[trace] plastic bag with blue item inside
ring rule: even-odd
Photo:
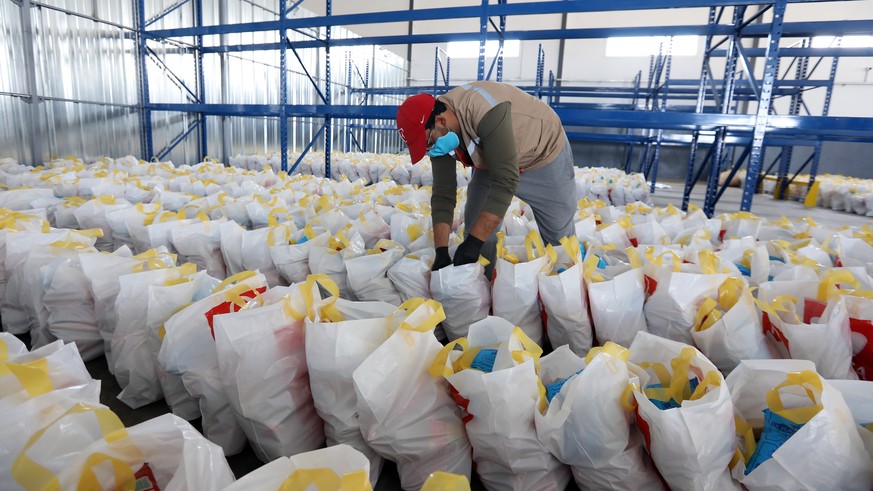
[[[631,428],[633,409],[632,386],[647,378],[645,372],[626,361],[628,350],[614,343],[607,343],[605,347],[592,348],[585,360],[575,354],[566,346],[560,347],[542,359],[540,373],[548,406],[544,411],[535,413],[535,422],[539,439],[548,450],[560,460],[570,465],[577,485],[583,489],[641,490],[661,490],[663,486],[644,450],[639,434]]]
[[[807,360],[743,360],[727,378],[726,383],[734,402],[738,449],[731,463],[731,475],[749,490],[764,489],[780,490],[813,489],[832,489],[867,490],[873,486],[873,461],[865,449],[858,427],[842,394],[816,372],[814,364]],[[757,442],[754,434],[760,431],[761,435]]]

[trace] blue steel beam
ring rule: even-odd
[[[197,50],[195,56],[196,63],[197,85],[199,102],[206,103],[206,98],[205,75],[203,67],[203,36],[197,36]],[[205,114],[200,114],[200,157],[202,162],[206,159],[208,152],[208,134],[207,129],[208,127]],[[203,0],[194,0],[194,10],[195,21],[198,26],[203,24]]]
[[[697,8],[715,6],[760,5],[762,0],[613,0],[609,2],[593,2],[589,0],[553,0],[553,1],[490,5],[488,9],[488,15],[499,16],[534,15],[567,13],[621,11],[683,8]],[[449,7],[339,15],[294,19],[288,19],[287,28],[323,27],[337,25],[355,25],[418,21],[451,20],[465,18],[481,18],[483,11],[482,5],[465,7]],[[216,34],[223,34],[274,31],[279,28],[277,21],[265,21],[229,25],[177,28],[148,31],[148,37],[160,38]],[[791,3],[822,3],[829,0],[792,0]]]
[[[729,131],[750,131],[755,127],[756,114],[723,114],[633,111],[603,111],[591,109],[566,109],[556,108],[556,112],[565,126],[589,127],[644,128],[658,128],[678,130],[713,130],[720,126],[727,127]],[[770,116],[767,125],[768,135],[795,135],[815,137],[819,136],[826,140],[838,140],[842,138],[857,138],[861,141],[870,141],[873,137],[873,118],[822,116]],[[323,117],[395,120],[398,105],[361,106],[356,105],[286,105],[286,112],[289,117]],[[260,104],[182,104],[155,103],[147,105],[150,111],[194,112],[221,116],[258,116],[279,117],[280,105]]]
[[[725,25],[685,25],[638,27],[589,28],[563,30],[557,29],[509,31],[503,35],[506,40],[582,39],[600,39],[609,37],[662,36],[697,35],[701,36],[714,35],[730,35],[734,33],[734,26]],[[482,38],[479,32],[465,32],[362,37],[332,40],[332,46],[384,45],[409,44],[431,44],[458,41],[478,41]],[[816,35],[832,35],[867,34],[873,30],[873,20],[852,20],[850,21],[831,21],[786,23],[784,29],[786,37],[804,37]],[[236,52],[274,50],[279,48],[279,43],[264,43],[260,44],[217,46],[203,52]],[[747,27],[743,32],[743,36],[748,38],[767,37],[769,24],[755,24]],[[324,40],[292,41],[294,49],[315,48],[324,47]],[[213,26],[207,34],[224,34],[237,32],[229,26]],[[487,40],[499,40],[499,33],[490,32],[486,33]]]
[[[332,24],[326,26],[326,40],[327,42],[325,50],[325,105],[330,106],[332,102],[331,75],[331,59],[330,52],[331,44]],[[325,140],[324,146],[325,160],[325,177],[330,178],[331,174],[332,126],[331,114],[325,116],[324,128]],[[332,12],[332,0],[326,0],[326,16],[330,19]]]
[[[287,107],[288,87],[287,58],[287,48],[283,42],[283,46],[279,49],[280,65],[280,76],[279,95],[280,101],[279,112],[280,148],[280,166],[283,171],[288,170],[288,120]],[[279,0],[279,36],[282,41],[286,40],[286,31],[284,26],[287,21],[285,17],[287,15],[286,4],[287,0]],[[312,80],[305,66],[295,51],[294,53],[310,81]],[[317,84],[313,83],[318,91]]]
[[[805,56],[812,57],[830,57],[834,56],[843,57],[873,57],[873,48],[839,48],[835,47],[819,48],[814,48],[810,47],[806,48],[791,48],[787,47],[779,49],[779,57],[801,57]],[[762,57],[766,56],[766,48],[744,48],[745,54],[749,57]],[[714,57],[723,57],[727,54],[726,50],[714,50],[710,55]]]
[[[190,135],[201,123],[201,119],[195,119],[189,126],[188,128],[179,135],[169,144],[165,148],[158,152],[155,156],[158,160],[162,160],[176,147]]]

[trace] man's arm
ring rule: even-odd
[[[444,247],[448,245],[448,241],[454,217],[457,195],[456,166],[454,158],[448,155],[431,158],[433,179],[431,207],[435,247]]]
[[[487,165],[491,183],[491,189],[487,197],[482,211],[470,230],[470,234],[483,241],[487,240],[503,218],[518,187],[519,178],[518,159],[511,119],[511,103],[503,102],[488,111],[478,125],[478,129],[485,161]]]

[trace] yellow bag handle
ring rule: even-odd
[[[838,290],[838,293],[867,299],[873,300],[873,290],[859,290]]]
[[[695,316],[694,331],[701,332],[707,330],[718,321],[722,317],[721,312],[717,311],[718,304],[713,298],[706,298],[698,309]]]
[[[539,234],[535,230],[531,230],[526,236],[524,242],[525,247],[528,258],[528,261],[532,261],[545,255],[545,249],[543,241]]]
[[[95,238],[100,238],[104,236],[103,230],[99,228],[95,228],[93,229],[76,230],[72,231],[79,235],[84,237]]]
[[[279,487],[278,491],[299,491],[304,490],[313,484],[320,491],[371,491],[372,489],[366,475],[366,471],[360,470],[340,476],[333,470],[328,468],[318,468],[316,469],[300,469],[291,474]]]
[[[239,284],[221,292],[225,300],[236,305],[241,309],[247,309],[250,301],[256,301],[262,306],[264,302],[263,298],[255,291],[255,295],[254,298],[247,298],[242,296],[244,293],[255,290],[246,284]]]
[[[103,489],[94,472],[94,467],[104,462],[110,462],[114,471],[115,485],[114,489],[117,491],[136,491],[136,480],[134,472],[129,463],[115,457],[102,453],[98,452],[90,455],[87,458],[77,486],[77,491],[91,491]]]
[[[314,311],[315,301],[312,292],[313,287],[317,284],[322,286],[330,295],[333,300],[326,305],[322,307],[321,314],[326,317],[331,322],[339,322],[344,320],[344,316],[336,309],[335,302],[339,295],[339,289],[336,283],[326,274],[310,274],[307,278],[300,290],[302,298],[307,310],[307,315],[310,320],[314,320],[316,316]]]
[[[736,305],[745,289],[745,285],[741,279],[736,277],[729,277],[719,286],[718,293],[718,304],[721,309],[726,312],[728,311]]]
[[[81,250],[88,249],[91,247],[88,245],[83,243],[72,241],[55,241],[50,244],[50,247],[65,249],[70,250]]]
[[[273,247],[277,245],[282,245],[286,244],[290,242],[291,238],[290,228],[287,223],[278,224],[268,226],[267,239],[267,243],[269,247]],[[280,242],[276,242],[275,233],[278,230],[284,230],[286,231],[284,240]]]
[[[734,415],[735,425],[735,431],[737,435],[743,438],[743,447],[736,449],[728,468],[732,469],[741,459],[747,464],[756,449],[756,443],[752,426],[744,418]]]
[[[798,424],[804,424],[808,422],[824,408],[821,402],[821,395],[823,388],[821,377],[813,371],[806,370],[801,372],[788,372],[786,380],[779,385],[769,390],[766,396],[766,401],[770,410],[791,421]],[[785,409],[779,390],[788,387],[800,387],[804,389],[807,396],[814,405],[808,407]]]
[[[471,489],[469,482],[465,476],[438,471],[431,474],[426,481],[420,491],[470,491]]]
[[[97,419],[102,434],[108,443],[112,443],[128,436],[123,424],[115,413],[110,410],[92,406],[81,403],[77,403],[63,414],[31,436],[26,443],[12,465],[11,472],[14,479],[24,488],[29,491],[60,491],[60,483],[57,476],[28,456],[27,451],[39,440],[49,428],[61,419],[70,415],[84,413],[93,413]]]
[[[255,276],[257,274],[253,271],[247,270],[248,271],[243,271],[227,278],[217,285],[212,291],[212,293],[216,293],[222,291],[230,285],[236,283],[244,281]]]
[[[592,282],[600,282],[605,281],[605,277],[600,274],[595,272],[597,268],[599,262],[599,258],[594,254],[590,254],[583,262],[583,275],[587,281]]]
[[[585,358],[586,365],[591,363],[591,362],[598,354],[603,353],[613,356],[620,359],[625,362],[628,362],[630,351],[622,346],[611,341],[607,341],[604,346],[593,347],[588,352]]]
[[[402,310],[407,311],[407,317],[401,324],[400,328],[420,332],[428,332],[434,329],[438,324],[446,319],[446,316],[442,304],[434,300],[430,299],[426,300],[422,298],[410,298],[399,307],[395,312]],[[409,322],[410,317],[421,308],[429,309],[432,313],[414,325]]]
[[[447,366],[449,355],[456,347],[460,347],[465,354],[470,349],[467,338],[460,338],[449,343],[440,350],[428,370],[432,377],[436,378],[441,377],[448,377],[459,371],[455,365]],[[459,360],[455,361],[457,365]]]
[[[559,240],[559,244],[562,246],[569,257],[573,265],[581,263],[581,248],[578,237],[575,236],[563,237]]]
[[[270,212],[268,216],[268,225],[271,227],[275,226],[279,224],[277,214],[284,213],[290,220],[291,214],[287,208],[281,207],[276,207],[278,208],[273,208]]]
[[[505,237],[505,232],[501,231],[496,234],[497,238],[497,257],[498,257],[512,264],[518,264],[520,261],[517,255],[508,253],[508,248],[504,247]]]
[[[698,259],[702,274],[718,274],[718,259],[712,251],[708,250],[704,250],[698,252]]]
[[[417,224],[412,224],[407,227],[407,233],[409,236],[411,241],[415,241],[422,236],[424,232],[422,226]]]
[[[850,271],[846,270],[828,270],[822,277],[819,283],[817,297],[818,301],[827,302],[835,295],[838,290],[837,285],[842,284],[847,284],[856,289],[860,287],[860,283]]]
[[[539,359],[542,354],[542,348],[531,339],[521,328],[516,326],[513,331],[512,336],[518,339],[524,349],[518,350],[513,350],[510,354],[512,359],[517,363],[522,364],[529,358],[533,360],[539,370]]]
[[[0,362],[0,377],[8,374],[14,376],[31,397],[35,397],[50,392],[55,389],[48,371],[48,363],[47,359],[44,358],[22,363]],[[4,349],[8,349],[4,342],[2,345]],[[6,359],[4,355],[1,359]]]
[[[337,250],[338,251],[347,248],[351,245],[350,241],[343,230],[339,230],[335,236],[329,237],[328,241],[328,245],[329,249]]]

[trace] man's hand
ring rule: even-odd
[[[468,235],[462,244],[456,250],[453,262],[454,266],[460,266],[473,263],[477,261],[480,255],[480,252],[484,243],[482,240],[478,239],[472,235]]]
[[[443,268],[452,264],[452,259],[449,254],[448,247],[438,247],[435,249],[436,253],[434,261],[432,266],[431,271],[437,271]]]

